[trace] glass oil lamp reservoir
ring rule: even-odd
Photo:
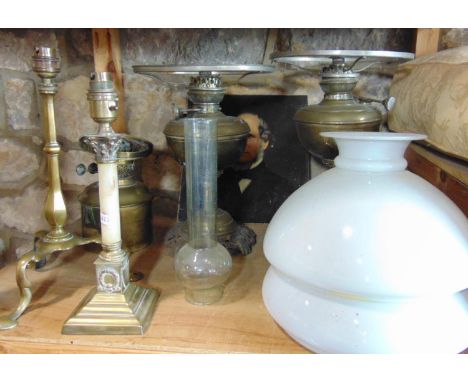
[[[303,53],[288,53],[276,52],[271,55],[272,60],[278,63],[283,63],[301,70],[307,70],[322,67],[320,85],[325,94],[321,103],[304,107],[297,111],[294,117],[298,137],[301,143],[313,157],[327,167],[333,167],[333,160],[339,154],[335,141],[331,138],[322,136],[321,132],[336,131],[378,131],[383,117],[380,112],[369,104],[356,100],[352,93],[359,79],[359,72],[376,65],[387,71],[396,63],[415,58],[413,53],[382,51],[334,50],[317,50]]]
[[[166,84],[170,83],[166,78],[173,78],[175,74],[185,85],[188,81],[188,98],[192,105],[189,110],[177,110],[177,118],[168,123],[164,131],[168,144],[175,154],[177,160],[181,163],[185,164],[184,133],[184,118],[179,118],[183,113],[192,118],[214,119],[217,124],[217,153],[218,163],[217,167],[220,174],[225,169],[235,165],[239,160],[244,150],[250,130],[247,124],[239,118],[223,115],[219,104],[224,96],[224,89],[222,83],[222,77],[241,78],[249,74],[271,72],[275,69],[271,66],[259,65],[221,65],[217,66],[153,65],[138,65],[133,67],[135,72],[157,78]],[[256,240],[255,233],[246,226],[236,223],[228,212],[219,208],[216,212],[215,226],[218,239],[232,254],[249,254]],[[184,221],[186,217],[179,213],[179,219],[182,223],[177,226],[174,236],[176,249],[180,242],[185,243],[187,239],[187,227]],[[185,203],[182,198],[181,203]]]
[[[65,334],[143,334],[149,325],[159,294],[157,290],[142,287],[134,283],[129,283],[129,260],[127,252],[122,248],[117,165],[118,159],[117,154],[121,147],[126,147],[132,141],[124,135],[117,134],[112,130],[111,123],[117,118],[117,95],[114,90],[111,73],[105,72],[99,72],[91,74],[90,89],[88,95],[91,116],[99,125],[99,130],[97,134],[83,136],[81,140],[87,147],[91,147],[96,154],[99,182],[99,197],[102,247],[102,251],[95,262],[97,282],[97,288],[93,289],[67,321],[61,332]]]
[[[229,276],[232,266],[232,261],[229,252],[218,242],[215,229],[217,190],[217,144],[216,123],[215,119],[188,118],[184,120],[185,134],[185,152],[187,199],[188,242],[179,249],[175,256],[175,270],[178,278],[184,286],[186,300],[191,303],[202,305],[214,303],[222,297],[225,282]]]

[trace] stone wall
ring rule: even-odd
[[[75,172],[76,164],[93,162],[93,155],[79,150],[77,140],[83,134],[95,131],[95,124],[89,116],[86,98],[89,74],[93,69],[91,30],[85,29],[19,30],[0,30],[0,262],[15,258],[30,248],[34,232],[48,227],[43,215],[43,203],[47,188],[46,162],[42,153],[43,137],[39,94],[37,90],[37,77],[31,70],[31,56],[35,45],[46,45],[60,48],[63,68],[57,79],[59,89],[56,98],[55,108],[58,139],[62,146],[60,168],[70,225],[80,220],[80,212],[77,195],[87,185],[97,179],[95,175],[78,176]],[[186,107],[185,90],[171,87],[154,79],[133,73],[132,64],[254,64],[269,63],[266,47],[273,46],[275,50],[346,49],[371,49],[411,51],[413,30],[387,29],[284,29],[276,30],[254,29],[122,29],[120,33],[125,93],[125,113],[130,134],[150,140],[155,145],[155,154],[145,160],[144,181],[157,197],[159,191],[177,193],[179,189],[180,169],[168,149],[162,132],[166,123],[173,118],[173,104]],[[291,71],[278,71],[271,75],[247,78],[240,84],[229,84],[227,94],[307,94],[311,103],[318,103],[323,96],[317,76],[306,75]],[[359,95],[370,97],[385,98],[391,81],[390,77],[374,74],[364,76],[356,90]],[[460,41],[459,32],[447,32],[447,41],[454,41],[454,33]]]
[[[441,31],[439,43],[439,50],[454,48],[466,45],[468,45],[468,29],[460,28],[442,28]]]

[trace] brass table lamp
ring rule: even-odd
[[[49,186],[44,208],[44,213],[47,221],[51,227],[50,231],[41,231],[36,233],[33,250],[25,254],[19,259],[16,272],[17,282],[20,294],[20,300],[16,309],[10,316],[0,318],[0,329],[10,329],[16,327],[18,318],[22,315],[29,305],[32,297],[31,284],[25,272],[32,264],[36,264],[46,259],[47,255],[57,251],[64,251],[80,245],[100,242],[100,237],[82,238],[63,229],[67,219],[66,207],[61,188],[59,166],[60,146],[56,139],[56,134],[54,110],[54,97],[57,92],[57,86],[54,82],[54,79],[60,71],[60,57],[57,49],[46,47],[36,47],[32,58],[33,68],[42,81],[38,87],[41,95],[45,144],[43,150],[47,157],[48,179]]]
[[[113,85],[111,72],[98,72],[91,75],[90,86],[88,93],[91,117],[99,124],[99,129],[97,134],[83,136],[80,140],[83,144],[94,149],[98,168],[100,216],[102,244],[102,251],[95,262],[97,283],[97,287],[93,288],[71,315],[62,328],[62,334],[143,334],[149,325],[160,293],[155,289],[145,288],[134,283],[130,283],[129,261],[128,254],[122,247],[120,217],[118,179],[117,166],[119,150],[126,147],[131,141],[131,137],[114,133],[110,124],[117,118],[118,98]]]
[[[320,85],[325,94],[321,103],[317,105],[309,105],[297,111],[294,117],[298,137],[301,143],[311,155],[324,165],[328,167],[333,167],[333,160],[338,154],[337,146],[332,138],[323,137],[320,133],[328,131],[378,131],[382,120],[382,114],[368,103],[362,102],[351,94],[358,81],[360,72],[368,69],[377,65],[383,70],[390,72],[398,63],[415,58],[413,53],[385,51],[335,50],[316,50],[307,52],[295,53],[275,52],[270,56],[273,61],[301,70],[310,71],[321,69],[321,78]],[[384,100],[365,100],[381,102]]]
[[[184,119],[182,115],[193,118],[215,119],[217,124],[217,143],[218,173],[229,167],[234,166],[239,160],[244,150],[250,130],[247,124],[241,119],[223,114],[219,104],[224,96],[224,88],[222,82],[222,77],[241,78],[253,73],[268,73],[274,70],[273,66],[261,65],[206,65],[137,65],[132,67],[135,72],[155,78],[167,84],[172,84],[166,78],[173,78],[175,74],[185,86],[188,82],[188,98],[193,106],[186,110],[176,110],[177,118],[166,125],[164,132],[169,146],[175,154],[176,158],[181,164],[185,164],[185,156]],[[252,248],[256,241],[255,233],[245,225],[236,223],[230,214],[225,210],[218,208],[216,214],[216,232],[219,242],[227,248],[231,254],[239,254],[246,255],[251,252]],[[186,222],[182,220],[173,233],[175,247],[177,248],[188,240],[188,232]],[[183,196],[180,203],[185,203]]]

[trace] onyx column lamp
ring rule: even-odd
[[[91,75],[90,88],[88,95],[91,116],[99,125],[98,133],[84,136],[80,140],[95,151],[98,168],[100,213],[102,244],[102,251],[95,262],[97,283],[97,287],[92,289],[66,322],[62,330],[63,334],[143,334],[149,325],[160,293],[155,289],[145,288],[129,281],[129,260],[128,253],[122,248],[117,165],[119,148],[127,146],[126,136],[114,133],[110,124],[117,118],[118,100],[114,87],[111,72],[98,72]]]
[[[244,150],[250,130],[247,124],[239,118],[223,114],[219,105],[223,98],[225,91],[222,81],[223,77],[244,77],[248,74],[273,72],[274,67],[264,65],[141,65],[137,65],[132,67],[135,72],[153,77],[167,84],[174,85],[166,79],[176,76],[182,78],[181,82],[188,85],[188,98],[192,105],[191,109],[183,110],[176,110],[177,117],[166,125],[164,132],[169,146],[175,154],[176,158],[181,164],[185,165],[185,151],[184,122],[185,118],[194,118],[215,119],[217,126],[217,145],[218,175],[225,169],[234,166],[239,160]],[[227,248],[232,255],[239,254],[246,255],[251,252],[252,248],[256,241],[256,236],[253,230],[242,224],[237,223],[227,211],[218,208],[216,212],[216,234],[219,242]],[[188,241],[188,231],[186,221],[181,220],[173,232],[173,241],[176,249]],[[182,196],[181,204],[186,203]]]
[[[48,255],[54,252],[69,250],[77,246],[94,242],[99,244],[100,238],[96,236],[85,238],[77,236],[65,230],[64,226],[67,220],[67,211],[61,188],[59,166],[60,145],[57,141],[54,108],[54,97],[58,89],[54,79],[60,71],[60,58],[58,49],[46,47],[36,47],[32,59],[32,70],[42,79],[38,87],[42,102],[42,112],[45,144],[43,150],[47,158],[48,180],[48,190],[44,207],[44,215],[50,226],[50,230],[36,233],[33,250],[25,254],[19,259],[16,273],[17,283],[20,294],[20,301],[15,311],[10,316],[0,318],[0,329],[10,329],[16,327],[18,319],[28,307],[32,297],[31,284],[26,274],[26,269],[33,265],[44,261]]]
[[[152,240],[152,196],[150,192],[141,180],[142,164],[142,159],[150,155],[153,150],[153,146],[151,142],[125,134],[125,144],[121,145],[117,155],[117,162],[119,189],[122,243],[123,247],[131,253],[135,252],[149,245]],[[99,235],[101,230],[98,182],[94,182],[86,187],[78,196],[81,207],[82,234],[86,237]],[[78,175],[83,175],[87,172],[97,173],[97,164],[93,162],[87,166],[83,164],[79,164],[76,169]],[[80,145],[84,150],[93,152],[93,148],[81,140]]]

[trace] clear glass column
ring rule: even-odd
[[[175,254],[175,269],[177,277],[182,283],[185,289],[185,297],[188,302],[201,305],[213,303],[221,299],[224,289],[224,284],[230,273],[232,266],[231,256],[228,252],[217,240],[215,229],[215,222],[217,202],[217,134],[216,121],[211,119],[197,118],[188,118],[184,120],[185,136],[186,185],[187,193],[187,218],[189,234],[189,241]]]

